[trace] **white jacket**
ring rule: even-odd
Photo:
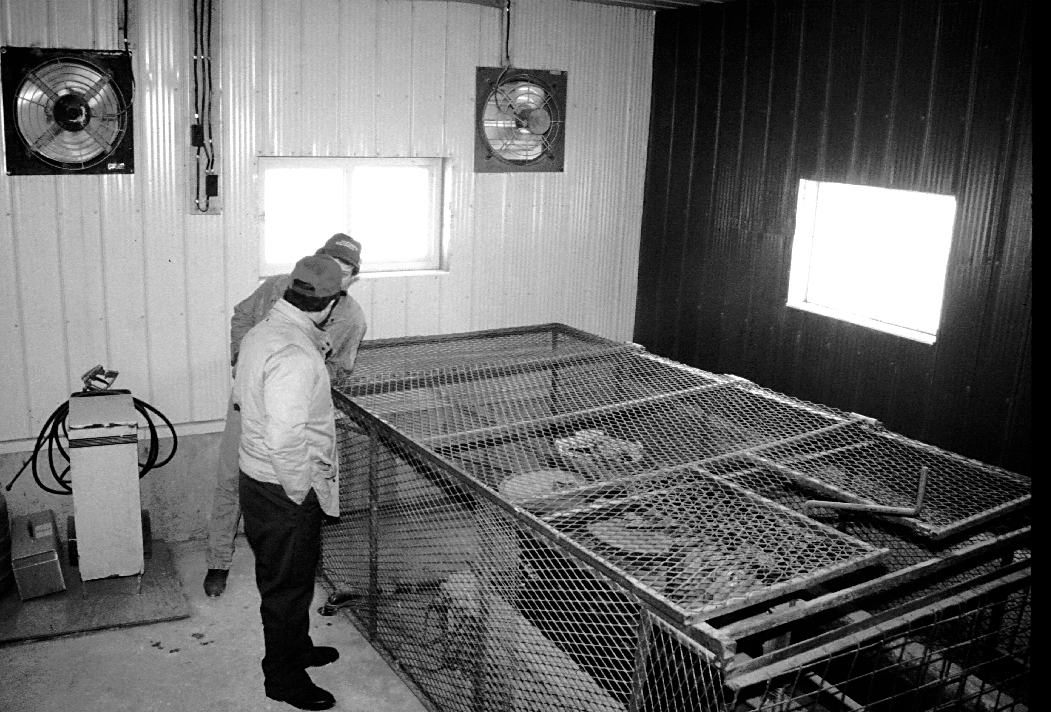
[[[304,313],[284,300],[278,300],[266,318],[247,333],[241,343],[233,392],[234,402],[239,406],[242,420],[242,433],[239,451],[239,467],[247,476],[262,482],[280,484],[289,498],[301,505],[310,489],[314,488],[323,511],[330,516],[339,515],[338,456],[330,381],[323,357],[329,347],[326,335]]]

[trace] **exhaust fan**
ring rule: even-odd
[[[561,71],[520,69],[509,67],[478,67],[476,77],[475,172],[562,172],[564,164],[564,150],[567,74]]]
[[[3,47],[0,51],[0,72],[2,76],[4,125],[7,173],[13,175],[134,173],[132,115],[132,93],[133,83],[130,53],[118,51]]]

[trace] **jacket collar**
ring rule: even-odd
[[[323,356],[331,348],[327,334],[321,329],[302,311],[283,299],[280,299],[273,305],[270,316],[292,324],[308,336]]]

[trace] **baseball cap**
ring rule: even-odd
[[[289,289],[304,296],[321,298],[335,296],[341,292],[342,270],[336,260],[326,255],[315,254],[303,258],[297,262],[291,274],[291,282]]]
[[[360,257],[362,246],[358,241],[346,234],[342,233],[336,233],[326,241],[325,245],[318,250],[317,254],[326,254],[356,268],[360,269]]]

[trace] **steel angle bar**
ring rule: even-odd
[[[422,374],[397,375],[386,379],[338,385],[336,389],[351,398],[466,383],[522,374],[596,361],[613,356],[632,353],[636,347],[622,345],[567,355],[545,357],[508,363],[488,363],[462,367],[448,367]]]
[[[643,704],[643,694],[645,686],[648,662],[649,662],[653,622],[652,615],[643,608],[637,628],[637,638],[638,642],[636,646],[632,677],[631,690],[627,706],[628,712],[639,712],[644,709]]]
[[[370,339],[362,342],[359,349],[364,351],[388,348],[392,346],[421,345],[431,345],[462,341],[466,343],[475,343],[489,339],[523,335],[550,333],[553,337],[560,335],[571,336],[585,342],[608,345],[624,345],[620,343],[559,323],[546,324],[518,327],[510,327],[439,335],[395,337],[382,339]],[[633,345],[638,349],[642,346]]]
[[[732,385],[738,378],[734,376],[721,374],[717,374],[684,364],[644,350],[638,354],[638,358],[642,360],[652,361],[668,368],[688,374],[702,377],[708,380],[726,383]]]
[[[530,436],[539,430],[551,426],[606,414],[620,412],[725,388],[730,384],[724,383],[714,383],[675,391],[637,398],[556,415],[504,424],[452,434],[431,437],[420,441],[429,447],[442,450],[463,447],[469,449],[481,439],[487,441],[492,437],[498,438],[514,430],[519,438]],[[527,429],[525,433],[520,432],[523,428]]]
[[[912,600],[895,608],[873,615],[862,614],[850,617],[850,623],[759,657],[746,660],[738,658],[732,661],[726,670],[726,683],[731,689],[739,690],[811,664],[818,660],[878,638],[889,638],[897,636],[901,630],[933,615],[943,615],[954,610],[964,608],[980,597],[1010,593],[1032,583],[1031,562],[1027,560],[956,583],[947,588]]]
[[[1031,495],[1026,495],[974,515],[961,519],[954,523],[940,528],[929,534],[932,540],[937,541],[974,529],[985,523],[993,521],[1014,512],[1024,509],[1031,504]]]
[[[866,424],[865,419],[843,419],[835,423],[805,433],[801,433],[774,441],[751,446],[700,460],[695,463],[697,466],[706,467],[721,462],[738,458],[757,459],[756,451],[763,451],[801,442],[852,426]],[[765,460],[763,462],[773,462]]]
[[[741,390],[791,408],[827,419],[844,420],[851,422],[863,422],[871,426],[879,426],[879,421],[873,418],[859,414],[842,412],[816,404],[796,399],[777,392],[769,390],[745,378],[729,374],[723,375]]]
[[[859,442],[809,453],[794,455],[781,459],[780,463],[786,465],[796,465],[849,452],[860,450],[870,447],[876,444],[872,439],[867,441]],[[730,475],[725,475],[728,477],[753,472],[763,467],[758,466],[741,472]]]
[[[1013,551],[1028,544],[1031,538],[1031,527],[1024,528],[954,551],[943,557],[936,557],[841,590],[822,594],[809,600],[798,600],[796,605],[774,614],[763,614],[718,627],[723,633],[735,639],[739,639],[814,616],[836,608],[853,607],[875,596],[890,592],[910,584],[921,583],[959,568],[990,560],[1005,551]]]

